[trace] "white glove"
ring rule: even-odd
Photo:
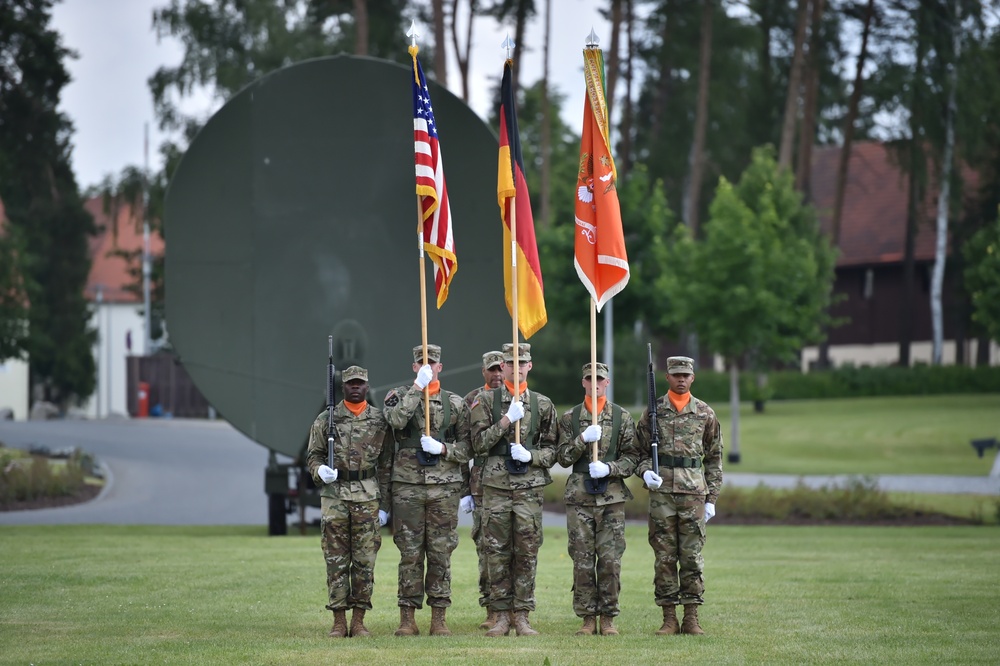
[[[601,461],[597,461],[589,463],[589,471],[591,478],[596,479],[607,477],[610,473],[610,469],[609,465]]]
[[[583,441],[589,443],[600,441],[602,431],[599,425],[594,424],[587,427],[582,434]]]
[[[715,504],[713,503],[705,503],[705,522],[707,523],[716,513]]]
[[[475,506],[475,502],[473,496],[469,495],[461,498],[459,507],[462,512],[466,513],[470,513],[474,510]]]
[[[650,490],[657,490],[662,484],[662,478],[651,470],[650,470],[643,473],[643,479]]]
[[[507,417],[512,424],[520,420],[524,415],[524,409],[522,403],[518,401],[512,401],[506,413]]]
[[[389,514],[383,510],[379,510],[378,512],[379,526],[382,527],[387,524],[389,518]]]
[[[332,468],[324,464],[317,469],[317,473],[324,483],[328,484],[336,481],[338,477],[338,470]]]
[[[511,458],[520,462],[531,462],[531,453],[525,447],[516,443],[511,446]]]
[[[444,449],[444,445],[432,437],[424,434],[420,439],[422,451],[432,455],[440,455]]]
[[[415,383],[421,390],[425,389],[433,379],[433,372],[429,365],[426,364],[421,367],[416,376]]]

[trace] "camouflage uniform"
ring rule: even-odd
[[[487,566],[490,585],[489,609],[499,612],[535,610],[534,592],[538,550],[543,541],[542,522],[543,487],[552,482],[548,470],[556,461],[557,415],[551,399],[534,391],[538,414],[532,415],[532,391],[526,391],[520,396],[525,412],[520,422],[521,444],[531,452],[531,460],[526,475],[511,475],[504,464],[509,457],[509,442],[515,441],[513,425],[505,431],[494,420],[494,399],[499,394],[499,421],[508,409],[513,396],[506,386],[479,393],[471,411],[471,425],[473,448],[476,455],[487,456],[483,469],[483,507],[482,528],[487,554]],[[530,441],[528,435],[533,421],[537,421],[537,428]],[[521,351],[522,360],[527,355]]]
[[[489,581],[487,573],[487,560],[484,541],[482,535],[483,492],[482,475],[482,466],[485,462],[485,456],[475,456],[471,467],[469,481],[471,494],[475,503],[471,536],[476,546],[479,572],[479,606],[484,607],[488,606],[489,594]],[[470,410],[478,395],[485,390],[493,390],[487,385],[475,388],[465,395],[464,401]],[[490,368],[498,360],[502,362],[502,355],[498,352],[489,352],[483,356],[484,368]]]
[[[654,577],[655,601],[658,606],[699,605],[703,603],[704,588],[702,551],[706,535],[704,515],[705,503],[716,503],[722,484],[722,463],[723,441],[719,422],[713,409],[707,404],[692,395],[687,405],[678,413],[670,401],[667,394],[658,399],[656,407],[658,428],[661,487],[649,493],[649,542],[655,554]],[[644,457],[638,463],[636,473],[639,477],[652,468],[650,418],[648,407],[643,413],[637,425],[637,438]],[[668,373],[671,363],[680,358],[693,369],[693,362],[685,357],[671,357],[668,361]]]
[[[326,410],[318,415],[311,427],[307,452],[308,468],[321,493],[322,527],[322,545],[326,561],[329,602],[326,608],[336,611],[352,608],[370,610],[374,578],[374,567],[381,540],[378,510],[388,511],[390,506],[392,443],[390,431],[380,410],[369,405],[357,416],[347,409],[342,401],[333,408],[336,433],[334,464],[339,473],[337,481],[325,484],[316,473],[319,466],[328,464],[328,414]]]
[[[596,423],[601,426],[601,438],[598,442],[598,457],[611,468],[604,494],[590,494],[585,488],[585,481],[590,478],[589,465],[592,459],[592,443],[585,442],[582,437],[583,430],[592,423],[592,415],[585,403],[564,413],[560,419],[557,460],[559,464],[574,469],[567,481],[564,497],[567,511],[568,552],[573,562],[573,606],[575,614],[582,618],[599,615],[613,617],[619,614],[621,559],[625,549],[625,501],[633,498],[623,479],[632,475],[641,456],[635,437],[635,428],[632,416],[620,406],[606,401]],[[614,458],[607,457],[614,432],[614,411],[621,415]],[[573,414],[579,408],[579,422],[574,424]]]
[[[459,499],[469,491],[464,487],[463,467],[467,471],[470,455],[468,409],[459,395],[443,390],[430,396],[431,436],[445,444],[445,451],[434,466],[423,466],[417,460],[417,451],[421,450],[419,439],[424,432],[424,392],[415,385],[394,388],[386,395],[384,414],[393,431],[397,448],[392,468],[393,497],[392,523],[395,543],[400,552],[398,571],[398,603],[399,607],[422,608],[425,594],[429,606],[443,608],[451,606],[451,554],[458,544],[457,528]],[[445,436],[441,437],[444,399],[448,401],[450,413]],[[439,360],[440,348],[429,344],[427,353],[435,363]],[[427,563],[425,580],[424,559]],[[415,358],[421,348],[416,347]]]

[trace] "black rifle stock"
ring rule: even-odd
[[[659,443],[658,427],[656,407],[657,400],[656,395],[655,378],[651,348],[651,343],[647,343],[648,357],[648,408],[650,420],[651,453],[652,455],[652,470],[655,474],[659,474],[658,447]]]
[[[335,376],[336,371],[333,359],[333,337],[331,334],[328,339],[328,347],[327,390],[328,428],[328,466],[335,470],[335,458],[334,454],[335,436],[336,431],[334,420],[334,412],[336,404]]]

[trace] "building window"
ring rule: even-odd
[[[873,297],[874,285],[874,272],[872,268],[869,268],[865,270],[862,287],[862,296],[865,300],[869,300]]]

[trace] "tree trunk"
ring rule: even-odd
[[[625,0],[627,44],[625,75],[625,88],[624,105],[620,127],[619,171],[620,177],[625,177],[630,172],[632,165],[632,130],[633,108],[632,94],[634,50],[632,0]]]
[[[809,0],[799,0],[797,11],[796,28],[793,57],[790,69],[788,87],[779,150],[778,167],[787,169],[791,167],[794,138],[798,115],[799,99],[799,93],[804,55],[805,34],[809,15]]]
[[[610,46],[608,50],[606,85],[607,110],[610,121],[613,110],[615,95],[620,68],[620,30],[623,18],[622,0],[612,0],[610,9],[611,23]]]
[[[551,0],[545,0],[545,11],[543,45],[542,107],[542,120],[540,148],[542,157],[540,173],[541,227],[546,227],[551,224],[551,109],[549,97],[549,74],[551,23]]]
[[[844,141],[838,166],[832,222],[832,244],[836,249],[839,245],[843,204],[853,139],[863,83],[863,74],[867,56],[867,46],[874,9],[874,0],[868,0],[863,22],[862,36],[860,49],[856,64],[856,70],[853,88],[848,107],[847,115],[844,122]]]
[[[952,60],[947,74],[948,99],[945,111],[945,141],[944,152],[941,164],[939,191],[937,210],[935,259],[932,276],[930,300],[932,319],[933,340],[932,351],[932,365],[941,365],[943,353],[943,326],[942,289],[945,269],[950,201],[950,189],[955,136],[956,96],[959,49],[960,10],[959,0],[955,0],[954,9],[955,14],[951,18]]]
[[[518,53],[520,58],[524,58],[527,51],[523,43],[523,39],[526,28],[527,15],[528,7],[527,6],[528,0],[518,0],[516,8],[515,19],[515,48],[519,49]],[[519,67],[513,67],[511,81],[512,89],[512,94],[516,105],[517,96],[519,89]]]
[[[363,56],[368,55],[369,47],[369,24],[367,6],[367,0],[353,0],[355,31],[355,48],[354,55],[358,55]]]
[[[899,366],[908,367],[911,361],[912,325],[916,267],[914,254],[916,237],[924,205],[924,171],[926,164],[921,137],[922,98],[920,94],[921,80],[924,75],[924,60],[927,49],[923,15],[925,9],[922,3],[918,8],[914,70],[911,84],[909,130],[909,187],[907,223],[904,241],[903,276],[903,292],[900,304],[899,335]]]
[[[689,185],[685,202],[684,219],[691,231],[692,237],[697,237],[699,223],[698,219],[700,192],[704,167],[704,149],[708,110],[709,83],[712,48],[712,22],[714,10],[714,0],[703,0],[702,5],[698,95],[693,139],[689,157]]]
[[[803,118],[800,131],[798,156],[796,168],[796,189],[802,193],[805,202],[809,203],[811,199],[811,153],[815,140],[820,73],[819,60],[822,47],[821,26],[826,0],[814,0],[812,13],[810,43],[807,64]]]
[[[444,0],[432,0],[432,4],[434,27],[434,54],[435,80],[443,87],[448,87],[446,46],[446,35],[444,9]]]
[[[731,432],[729,452],[726,460],[731,463],[739,463],[741,459],[740,446],[740,437],[739,422],[740,418],[739,371],[738,364],[735,359],[729,359],[730,391],[731,425]]]
[[[462,100],[468,103],[470,94],[469,77],[469,68],[472,39],[472,30],[476,9],[477,0],[469,0],[469,14],[466,26],[465,43],[464,49],[460,46],[457,21],[460,0],[452,0],[451,21],[451,31],[452,43],[461,78],[462,90]]]
[[[671,69],[668,48],[671,38],[670,31],[671,25],[670,16],[673,9],[671,0],[666,0],[665,5],[665,15],[661,35],[661,48],[660,67],[652,106],[653,110],[650,132],[651,139],[654,144],[660,139],[667,101],[669,96],[671,79],[670,75]]]

